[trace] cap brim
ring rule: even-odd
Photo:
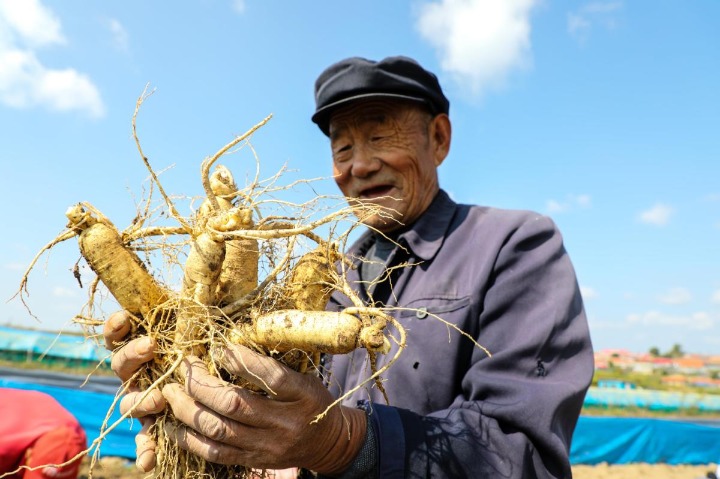
[[[429,102],[425,98],[409,95],[390,93],[371,92],[367,93],[359,94],[344,98],[326,105],[319,109],[312,115],[311,120],[316,123],[325,134],[329,136],[329,118],[331,113],[338,108],[352,102],[365,99],[378,98],[390,98],[414,101],[423,103],[429,106]]]

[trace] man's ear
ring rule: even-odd
[[[436,167],[440,166],[449,153],[452,132],[451,123],[448,115],[443,113],[435,116],[432,120],[430,127],[430,138],[432,145],[434,156],[435,165]]]

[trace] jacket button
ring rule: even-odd
[[[416,312],[416,317],[419,319],[425,319],[428,315],[427,308],[425,307],[420,307]]]

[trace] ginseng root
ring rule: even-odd
[[[363,324],[363,320],[352,314],[345,312],[286,310],[280,310],[259,315],[250,323],[239,324],[230,336],[230,341],[239,344],[258,344],[270,350],[282,353],[297,349],[310,353],[346,354],[360,347],[376,352],[386,353],[390,346],[382,333],[385,323],[378,321],[367,325]]]
[[[117,230],[109,221],[100,221],[78,204],[69,208],[66,214],[69,220],[68,227],[76,232],[81,253],[91,268],[112,293],[122,308],[133,314],[149,317],[149,313],[168,299],[168,293],[158,284],[137,255],[125,247]]]

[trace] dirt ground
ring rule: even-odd
[[[573,467],[573,479],[646,479],[703,479],[707,477],[707,473],[716,470],[717,465],[713,464],[696,466],[684,465],[671,466],[664,464],[657,464],[653,465],[647,464],[617,465],[600,464],[593,466],[578,465]]]
[[[573,467],[573,479],[703,479],[707,477],[707,473],[716,469],[717,465],[713,464],[696,466],[682,465],[678,466],[638,464],[628,465],[613,465],[602,464],[594,466],[580,465]],[[92,479],[136,479],[151,478],[152,474],[143,474],[136,470],[133,462],[119,458],[107,457],[100,460],[93,470]],[[86,460],[79,479],[88,479],[88,461]]]
[[[92,475],[92,479],[140,479],[153,476],[150,474],[142,473],[136,469],[134,462],[123,458],[111,457],[104,457],[99,460],[93,468]],[[80,472],[79,479],[89,479],[89,459],[86,457],[83,462]]]

